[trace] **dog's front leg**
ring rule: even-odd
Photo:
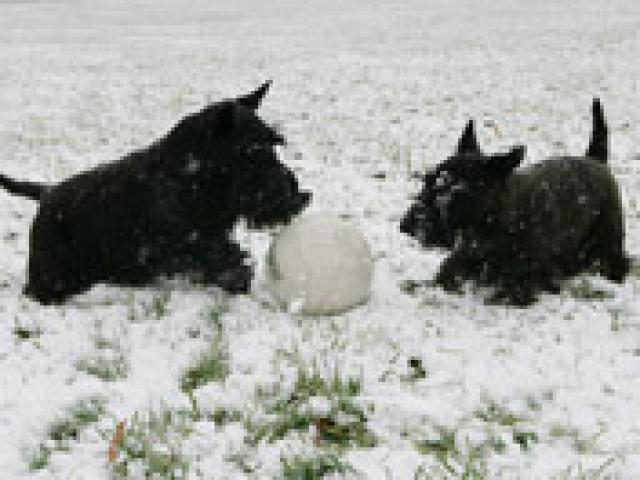
[[[227,292],[236,294],[249,292],[253,271],[248,261],[248,254],[241,249],[239,245],[226,238],[219,238],[212,241],[200,243],[197,249],[197,257],[195,261],[194,269],[204,283],[217,285]]]
[[[445,291],[452,292],[457,292],[461,291],[462,283],[466,280],[474,278],[477,274],[479,260],[474,253],[464,248],[462,248],[455,251],[448,257],[443,262],[435,278],[435,284],[442,286]]]
[[[536,290],[524,280],[512,283],[507,283],[500,286],[492,296],[485,301],[486,304],[491,305],[509,305],[519,307],[527,307],[535,303],[537,299]]]
[[[544,260],[520,253],[520,255],[514,252],[510,260],[504,257],[501,263],[501,269],[495,282],[497,287],[495,292],[485,303],[490,304],[499,304],[526,307],[536,302],[537,298],[537,292],[545,290],[549,291],[555,289],[553,270]]]

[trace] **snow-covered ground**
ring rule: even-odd
[[[314,478],[325,476],[367,478],[640,478],[640,269],[619,287],[593,276],[574,280],[557,296],[546,295],[528,310],[485,306],[479,293],[454,296],[430,287],[412,288],[412,281],[431,279],[444,255],[420,249],[398,231],[398,220],[418,188],[410,173],[436,164],[450,153],[467,118],[476,118],[481,142],[490,152],[514,143],[526,143],[530,162],[552,153],[581,153],[588,141],[591,97],[601,96],[611,131],[611,166],[623,189],[629,253],[640,256],[640,7],[635,0],[443,0],[353,1],[69,0],[0,1],[0,170],[17,177],[51,181],[119,156],[160,136],[179,118],[211,100],[243,93],[270,77],[275,82],[260,111],[267,121],[279,124],[290,142],[283,155],[315,197],[311,208],[346,215],[367,235],[376,261],[372,301],[340,317],[308,318],[278,311],[269,300],[261,278],[269,234],[238,232],[242,241],[251,246],[259,272],[251,296],[227,297],[216,289],[175,282],[141,290],[100,286],[60,307],[42,307],[21,295],[34,203],[0,192],[0,478],[82,479],[141,478],[154,471],[162,478]],[[115,425],[126,420],[122,443]]]

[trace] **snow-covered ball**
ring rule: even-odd
[[[272,241],[268,255],[267,287],[283,307],[309,315],[328,315],[340,313],[367,301],[370,295],[373,265],[369,245],[361,232],[354,226],[333,215],[325,213],[314,213],[297,219],[283,229]]]

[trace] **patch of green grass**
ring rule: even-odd
[[[538,442],[539,438],[536,432],[522,428],[521,423],[525,421],[526,419],[515,414],[493,401],[489,401],[486,405],[474,412],[474,416],[489,424],[497,425],[505,428],[509,430],[514,443],[520,446],[521,450],[528,450],[533,444]]]
[[[622,324],[621,318],[621,313],[619,309],[611,309],[609,310],[610,316],[610,329],[612,332],[616,332],[620,331]]]
[[[31,321],[15,317],[12,332],[16,339],[20,341],[35,340],[41,336],[43,332],[41,326],[36,322]]]
[[[110,357],[103,355],[83,358],[76,361],[75,366],[77,370],[82,371],[88,374],[99,378],[105,381],[115,381],[119,379],[126,378],[128,371],[128,365],[123,353],[117,353]]]
[[[326,454],[315,457],[307,458],[300,456],[296,456],[290,459],[281,459],[282,467],[282,480],[313,480],[320,479],[329,474],[344,474],[354,469],[342,461],[340,457],[334,454]]]
[[[575,465],[571,465],[560,474],[555,476],[559,480],[609,480],[613,478],[619,478],[618,476],[607,473],[606,470],[616,461],[616,457],[610,457],[603,462],[600,466],[592,469],[585,469],[581,464]]]
[[[13,335],[19,340],[29,340],[39,338],[42,333],[41,327],[30,327],[16,323],[12,331]]]
[[[221,381],[225,379],[229,373],[227,356],[220,349],[213,346],[210,350],[204,353],[200,358],[197,363],[187,370],[182,376],[180,382],[180,388],[188,398],[191,404],[190,415],[193,421],[202,420],[202,414],[194,393],[196,389],[211,382]]]
[[[234,452],[224,457],[225,461],[235,465],[239,470],[246,474],[254,473],[257,468],[255,462],[254,458],[247,452]]]
[[[431,280],[424,280],[420,281],[411,279],[407,279],[399,282],[399,287],[401,291],[407,294],[412,295],[425,288],[434,287],[435,283]]]
[[[37,470],[45,468],[48,464],[52,451],[65,451],[69,450],[71,442],[77,440],[81,431],[91,424],[97,422],[104,413],[104,406],[105,402],[102,398],[93,397],[79,402],[72,407],[66,415],[56,420],[49,426],[47,434],[47,440],[39,445],[36,450],[29,459],[29,468],[33,470]]]
[[[181,447],[183,439],[191,433],[190,423],[187,416],[164,409],[160,412],[150,411],[143,414],[136,412],[124,430],[122,440],[117,447],[117,457],[110,463],[111,478],[116,479],[138,478],[173,479],[188,478],[189,463],[182,454]]]
[[[640,259],[636,257],[631,257],[630,260],[630,269],[629,274],[636,277],[640,277]],[[636,215],[640,216],[640,212]]]
[[[523,420],[521,417],[519,417],[498,404],[494,402],[490,401],[483,408],[476,410],[475,415],[478,418],[488,423],[495,423],[502,426],[511,427],[515,426],[519,422]]]
[[[214,422],[217,426],[227,425],[226,424],[239,422],[242,421],[243,417],[242,413],[238,411],[232,411],[222,408],[218,408],[206,418],[209,420]]]
[[[556,424],[551,427],[549,433],[550,437],[559,439],[564,438],[569,439],[570,442],[575,451],[581,454],[585,454],[594,451],[598,437],[602,434],[602,431],[588,437],[581,434],[578,429],[568,426],[569,425]]]
[[[171,298],[171,290],[156,292],[151,299],[136,300],[136,295],[132,294],[129,297],[127,319],[133,323],[143,320],[156,319],[161,319],[169,312],[169,305]]]
[[[49,463],[51,454],[51,449],[45,446],[44,444],[40,444],[34,452],[33,451],[28,460],[28,466],[29,470],[34,471],[41,470],[47,467]]]
[[[183,373],[180,382],[180,387],[183,392],[191,397],[194,390],[208,383],[222,381],[229,375],[229,367],[228,348],[223,339],[223,327],[221,319],[223,312],[217,308],[213,308],[207,312],[205,320],[207,326],[214,336],[207,350],[201,354],[197,361]]]
[[[464,449],[457,445],[455,431],[443,428],[439,428],[439,439],[415,442],[415,449],[422,454],[436,456],[445,478],[452,478],[480,480],[488,479],[486,460],[487,456],[494,452],[504,451],[504,445],[501,441],[492,438],[481,444],[472,446],[468,442]],[[425,478],[430,478],[425,474]]]
[[[89,425],[98,421],[100,416],[104,414],[104,410],[105,400],[95,397],[78,403],[70,409],[68,416],[62,418],[52,423],[49,429],[48,436],[58,444],[63,445],[67,443],[71,440],[76,440],[80,431]]]
[[[223,335],[223,326],[221,321],[222,311],[214,308],[208,311],[208,315],[205,319],[207,325],[214,335],[214,338],[209,345],[207,350],[201,354],[197,361],[183,373],[180,379],[180,388],[187,396],[191,403],[191,411],[190,415],[193,420],[200,420],[202,415],[193,391],[209,383],[224,381],[229,374],[229,369],[228,346],[222,341]]]
[[[223,313],[220,309],[216,308],[212,308],[209,312],[206,321],[207,324],[212,331],[220,336],[223,332],[223,327],[221,318]]]
[[[512,432],[512,436],[514,443],[518,444],[522,450],[526,451],[529,450],[531,446],[539,441],[537,433],[532,431],[520,430],[516,430]]]
[[[159,293],[154,296],[149,307],[147,311],[152,314],[155,318],[159,319],[163,317],[167,314],[168,310],[168,305],[171,298],[171,292],[167,290]]]
[[[249,442],[254,445],[264,439],[271,442],[284,438],[292,431],[305,431],[314,426],[317,445],[337,448],[343,450],[353,445],[362,448],[370,448],[376,445],[377,441],[374,435],[367,429],[367,417],[361,408],[353,400],[360,392],[360,382],[353,379],[344,380],[336,373],[332,380],[326,380],[317,373],[309,374],[304,369],[300,369],[293,390],[287,395],[278,396],[265,408],[269,420],[255,423],[248,421],[246,427],[250,433]],[[316,396],[327,403],[326,411],[313,411],[308,401]]]
[[[427,377],[427,372],[423,365],[422,359],[418,357],[410,357],[408,360],[409,376],[409,380],[415,381],[423,379]]]
[[[184,372],[180,381],[180,387],[182,391],[188,395],[192,394],[194,390],[208,383],[220,381],[224,380],[229,374],[228,353],[224,347],[220,342],[214,342],[205,353],[202,354],[196,363]]]
[[[601,301],[615,297],[613,293],[608,291],[597,288],[586,278],[583,277],[571,285],[569,289],[570,296],[576,299],[585,300],[592,300]]]
[[[68,416],[60,419],[55,422],[50,426],[48,436],[59,445],[65,444],[72,440],[76,440],[80,431],[90,424],[98,421],[100,417],[104,412],[104,400],[97,398],[92,398],[86,401],[80,402],[71,409]]]
[[[120,350],[120,345],[116,340],[107,338],[100,333],[93,336],[93,341],[95,346],[97,350]]]
[[[417,451],[425,455],[433,455],[441,463],[445,463],[449,456],[457,454],[455,431],[442,428],[439,431],[439,438],[432,440],[426,440],[420,441],[415,444]]]

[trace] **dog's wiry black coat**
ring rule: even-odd
[[[83,172],[53,186],[16,181],[0,175],[0,184],[11,192],[40,200],[39,208],[31,229],[26,293],[42,303],[61,302],[99,282],[127,285],[149,284],[157,277],[182,273],[190,275],[203,282],[216,284],[231,292],[247,292],[251,278],[251,267],[245,264],[246,253],[230,240],[231,230],[238,219],[245,218],[250,226],[258,228],[286,222],[308,204],[311,193],[299,190],[294,173],[278,160],[274,146],[285,143],[283,137],[261,120],[255,112],[270,85],[269,81],[254,92],[238,98],[218,102],[184,118],[165,136],[147,148],[132,153],[117,161]]]
[[[607,129],[600,103],[596,98],[593,105],[593,130],[591,140],[585,156],[569,157],[551,157],[537,164],[513,171],[523,159],[524,148],[518,147],[503,155],[486,155],[480,152],[471,121],[467,126],[455,154],[438,166],[435,172],[426,175],[422,191],[401,222],[401,230],[418,238],[424,246],[438,246],[452,249],[453,253],[443,262],[435,281],[448,290],[457,290],[464,279],[497,287],[493,300],[523,306],[535,302],[537,291],[558,292],[559,281],[593,267],[611,281],[621,282],[629,271],[629,261],[624,251],[624,218],[618,186],[607,165],[608,147]]]

